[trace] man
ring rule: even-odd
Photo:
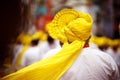
[[[31,37],[29,35],[22,33],[21,35],[20,33],[20,37],[19,35],[17,39],[18,39],[19,42],[20,40],[19,45],[18,43],[15,47],[14,53],[14,57],[12,62],[12,66],[11,66],[14,71],[16,71],[22,68],[22,64],[21,66],[22,62],[23,56],[25,52],[29,47],[31,41]],[[16,50],[16,48],[17,48],[17,49]]]
[[[2,80],[22,80],[20,79],[27,80],[119,80],[118,78],[119,76],[118,69],[113,59],[108,55],[98,50],[94,49],[88,47],[88,40],[91,34],[92,24],[93,21],[90,15],[88,14],[80,13],[74,10],[70,9],[66,9],[61,11],[57,14],[56,15],[51,23],[47,25],[48,31],[53,38],[58,39],[63,43],[64,43],[61,50],[55,55],[47,58],[43,60],[25,68],[17,72],[4,77]]]
[[[40,54],[39,45],[38,47],[39,40],[38,39],[32,40],[31,43],[30,48],[29,46],[28,51],[27,49],[23,56],[23,58],[21,62],[21,66],[24,67],[25,67],[34,63],[42,59],[42,54]]]
[[[59,41],[58,40],[54,40],[53,38],[48,35],[47,41],[44,42],[39,45],[40,47],[40,52],[43,54],[45,54],[49,51],[53,49],[61,47],[60,46]]]
[[[33,34],[32,36],[26,35],[20,38],[22,41],[23,45],[21,51],[17,52],[17,54],[16,54],[14,59],[13,60],[13,66],[11,67],[15,66],[15,69],[18,70],[31,64],[41,59],[42,54],[40,54],[39,45],[38,47],[39,41],[39,35],[37,34]]]

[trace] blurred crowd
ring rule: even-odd
[[[6,59],[4,65],[6,68],[4,72],[5,75],[9,74],[29,65],[30,65],[45,58],[49,56],[48,52],[49,53],[52,53],[53,48],[54,49],[58,50],[61,48],[61,44],[59,40],[56,40],[51,37],[50,36],[47,31],[46,28],[46,24],[50,22],[53,18],[54,15],[59,11],[66,8],[69,9],[74,9],[80,12],[89,13],[92,17],[94,21],[93,24],[92,34],[89,42],[90,47],[101,50],[109,54],[114,59],[118,66],[118,67],[120,71],[120,39],[112,39],[113,35],[112,27],[113,23],[112,18],[113,15],[111,11],[106,12],[102,12],[101,7],[97,5],[94,4],[92,0],[23,0],[23,15],[22,26],[25,26],[24,31],[20,33],[18,37],[13,42],[10,46],[9,55]],[[104,15],[105,19],[102,18]],[[108,16],[106,15],[110,14],[110,16]],[[119,27],[120,29],[120,24]],[[55,54],[50,54],[53,55]]]
[[[23,19],[23,26],[25,26],[25,31],[29,31],[31,33],[35,31],[34,27],[36,27],[37,30],[44,30],[45,32],[45,25],[52,20],[54,15],[59,11],[66,8],[70,9],[74,9],[80,12],[89,13],[92,17],[94,20],[92,32],[93,35],[100,36],[106,36],[112,38],[117,38],[119,37],[119,33],[120,31],[118,29],[118,25],[115,24],[118,24],[119,19],[117,19],[113,17],[115,16],[118,18],[120,16],[116,16],[117,14],[115,15],[114,11],[112,6],[110,5],[113,5],[113,1],[111,0],[100,1],[98,0],[67,0],[56,0],[58,1],[50,0],[23,0],[23,14],[24,12]],[[117,23],[115,22],[113,21],[117,21]],[[25,17],[26,14],[26,19]]]
[[[61,44],[59,40],[56,40],[49,36],[50,35],[42,31],[38,31],[33,34],[32,35],[28,34],[22,32],[18,37],[16,40],[16,41],[11,48],[12,54],[11,53],[12,58],[11,63],[7,63],[3,64],[8,68],[5,71],[6,74],[8,74],[16,71],[22,68],[34,63],[50,56],[54,55],[55,53],[51,51],[54,50],[54,52],[56,48],[56,51],[60,49],[61,49]],[[98,49],[107,53],[114,59],[120,69],[120,39],[111,39],[104,36],[100,37],[95,36],[91,36],[89,43],[90,47],[97,49]]]

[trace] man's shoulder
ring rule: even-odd
[[[104,58],[108,57],[112,57],[110,55],[105,52],[101,51],[101,50],[89,47],[90,48],[83,49],[82,53],[89,55],[100,56]]]

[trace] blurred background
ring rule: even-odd
[[[111,40],[118,40],[118,42],[116,43],[112,43],[112,45],[116,44],[116,45],[120,46],[120,0],[3,0],[5,1],[1,1],[0,7],[1,5],[1,12],[0,10],[1,16],[0,14],[1,19],[0,36],[0,77],[10,73],[7,73],[6,69],[9,68],[12,63],[14,46],[19,38],[23,40],[25,39],[21,38],[20,37],[21,33],[24,34],[30,35],[31,36],[35,34],[35,33],[39,31],[44,31],[42,32],[47,33],[46,28],[45,29],[46,24],[50,22],[53,18],[56,13],[61,10],[66,8],[70,9],[74,9],[80,12],[83,12],[88,13],[92,16],[94,20],[92,32],[92,35],[96,37],[105,37]],[[109,46],[110,48],[110,45],[106,45]],[[101,39],[96,39],[99,40]]]

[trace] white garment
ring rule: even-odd
[[[12,65],[15,65],[16,63],[17,58],[23,47],[23,44],[17,44],[14,48],[13,53],[14,57],[12,63]]]
[[[81,53],[77,58],[73,64],[69,70],[68,68],[68,71],[62,76],[60,80],[120,80],[118,77],[119,77],[119,74],[117,66],[112,58],[107,54],[97,49],[93,49],[89,47],[90,48],[84,48]],[[54,50],[57,51],[53,53],[57,53],[60,49],[58,50]]]
[[[55,40],[53,44],[50,45],[47,41],[39,45],[40,46],[40,50],[42,54],[45,54],[49,51],[56,48],[60,48],[60,44],[58,40]]]
[[[42,59],[43,54],[40,53],[40,51],[39,46],[34,46],[32,47],[33,46],[29,47],[29,48],[24,54],[22,58],[21,65],[23,67],[27,66],[36,62]]]
[[[115,52],[111,49],[113,48],[109,48],[106,50],[106,54],[107,52],[115,61],[118,66],[119,68],[120,66],[120,56],[119,52]]]
[[[43,59],[47,58],[54,55],[61,50],[61,47],[57,48],[56,48],[49,51],[43,56]]]
[[[89,43],[90,47],[95,49],[99,49],[97,45],[94,43]]]

